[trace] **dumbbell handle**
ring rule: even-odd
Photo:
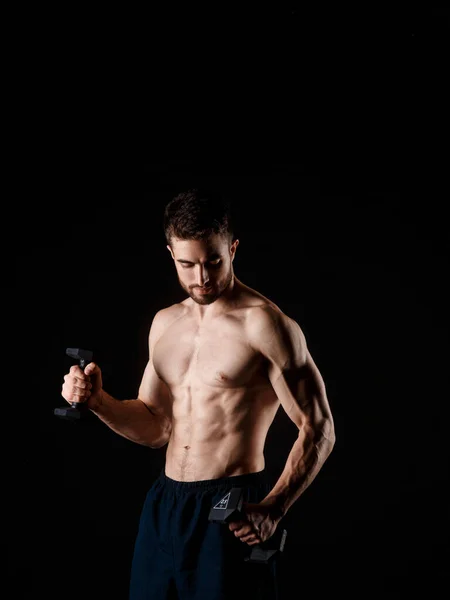
[[[90,413],[90,412],[84,403],[69,402],[70,406],[58,407],[53,411],[56,416],[76,422],[87,419]],[[87,364],[92,361],[93,355],[93,351],[77,348],[67,348],[65,353],[69,356],[78,360],[80,368],[84,370]]]
[[[78,360],[80,368],[83,370],[88,363],[92,361],[93,356],[93,352],[89,350],[85,350],[80,348],[67,348],[65,353],[69,356]],[[78,408],[77,402],[71,402],[71,407]]]

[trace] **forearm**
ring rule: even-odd
[[[274,511],[280,519],[309,486],[318,474],[333,448],[334,444],[334,434],[330,432],[313,435],[312,430],[302,429],[289,454],[284,468],[276,483],[263,502],[274,507]]]
[[[139,399],[124,400],[118,400],[114,398],[102,389],[95,407],[90,409],[95,415],[113,431],[129,440],[139,444],[154,448],[158,448],[164,445],[169,439],[171,426],[168,418],[152,413],[150,409]]]

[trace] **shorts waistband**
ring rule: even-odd
[[[218,478],[205,480],[189,481],[180,481],[169,478],[163,470],[160,476],[160,479],[163,484],[168,487],[178,491],[197,489],[211,489],[223,486],[236,487],[243,487],[249,485],[258,485],[265,482],[265,470],[262,471],[238,475]]]

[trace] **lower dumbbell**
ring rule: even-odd
[[[243,501],[242,488],[233,488],[224,496],[211,508],[208,521],[216,523],[227,524],[231,521],[240,520],[243,516],[242,509]],[[267,563],[280,552],[284,550],[287,533],[285,529],[277,529],[275,533],[266,541],[251,547],[250,553],[246,556],[245,560],[250,562],[259,563]]]

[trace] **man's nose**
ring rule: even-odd
[[[197,275],[197,283],[198,285],[203,287],[209,280],[209,274],[207,269],[204,265],[200,265],[198,266]]]

